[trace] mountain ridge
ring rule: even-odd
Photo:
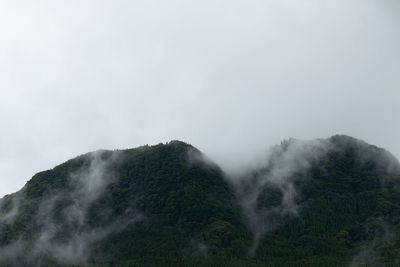
[[[400,245],[397,235],[400,220],[396,210],[400,207],[400,170],[398,160],[387,151],[349,136],[337,135],[329,138],[306,141],[291,139],[273,147],[262,165],[236,177],[231,177],[192,145],[176,140],[167,143],[124,150],[99,150],[78,156],[49,170],[35,174],[20,191],[0,199],[0,264],[14,266],[47,266],[77,264],[136,266],[170,265],[181,266],[201,265],[238,266],[294,266],[300,264],[322,266],[361,264],[366,261],[388,264],[400,260],[396,250]],[[389,245],[383,234],[377,234],[385,225],[394,237]],[[391,251],[391,256],[380,256],[381,251]],[[363,253],[369,249],[375,253]]]

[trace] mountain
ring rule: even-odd
[[[338,135],[330,138],[307,141],[291,139],[269,149],[264,158],[252,167],[235,174],[224,173],[219,167],[191,145],[178,141],[126,150],[92,152],[70,160],[50,170],[36,174],[21,190],[0,200],[0,266],[245,266],[364,266],[368,263],[372,266],[394,266],[400,264],[400,164],[389,152],[351,137]]]
[[[347,136],[334,136],[325,140],[301,141],[289,140],[271,149],[270,155],[263,165],[243,175],[238,183],[239,195],[256,241],[255,257],[262,267],[263,262],[273,266],[395,266],[400,264],[400,213],[400,170],[398,161],[391,154],[384,150]]]

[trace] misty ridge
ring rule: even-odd
[[[0,143],[0,267],[77,267],[184,266],[261,267],[400,266],[400,104],[400,0],[365,0],[187,1],[182,0],[122,1],[27,1],[0,0],[0,89],[0,123],[2,127]]]
[[[101,150],[80,156],[49,170],[37,174],[18,192],[4,197],[0,202],[0,264],[7,266],[109,265],[132,266],[158,266],[166,264],[172,266],[265,266],[267,262],[271,266],[357,266],[368,263],[385,265],[400,263],[400,165],[397,159],[387,151],[351,137],[338,135],[330,138],[305,141],[290,139],[270,148],[264,155],[240,171],[223,170],[209,158],[191,145],[178,141],[132,149],[111,151]]]
[[[106,151],[97,151],[86,155],[83,165],[69,173],[67,178],[62,184],[54,186],[35,203],[36,209],[33,215],[34,224],[29,226],[32,228],[30,235],[31,241],[27,243],[24,236],[18,237],[16,241],[2,248],[0,256],[18,265],[21,258],[25,259],[28,265],[33,258],[50,255],[55,258],[61,263],[69,264],[86,263],[88,255],[88,249],[90,245],[106,236],[112,232],[117,231],[130,223],[140,220],[141,216],[139,213],[131,214],[123,219],[115,218],[109,223],[110,210],[104,209],[95,212],[93,207],[102,196],[108,185],[118,178],[112,170],[112,165],[119,160],[118,152],[108,155]],[[34,192],[26,191],[26,187],[10,199],[6,197],[1,201],[2,208],[5,212],[1,219],[2,224],[13,223],[16,217],[20,215],[19,210],[24,207],[19,206]],[[96,224],[90,223],[95,219],[97,220]],[[66,233],[67,228],[70,232]]]

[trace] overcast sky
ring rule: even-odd
[[[75,156],[97,149],[121,149],[179,139],[197,147],[225,168],[242,165],[272,145],[290,137],[302,139],[325,138],[337,133],[350,135],[385,148],[400,158],[400,25],[400,0],[205,0],[197,1],[149,0],[143,1],[129,0],[0,0],[0,196],[20,189],[34,173],[51,168]]]

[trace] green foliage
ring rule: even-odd
[[[69,219],[71,208],[87,202],[76,202],[78,186],[71,182],[75,176],[91,168],[94,152],[80,156],[50,170],[36,174],[20,192],[4,197],[0,203],[0,262],[2,266],[25,265],[38,266],[72,266],[60,261],[50,253],[31,253],[47,226],[44,222],[50,221],[58,230],[51,241],[55,244],[63,244],[74,237],[87,233],[109,231],[94,242],[88,244],[84,262],[85,266],[342,266],[352,263],[356,266],[370,263],[374,266],[394,266],[400,264],[400,172],[390,170],[397,164],[387,152],[348,137],[336,136],[327,141],[333,148],[320,158],[305,172],[296,172],[295,186],[297,191],[296,204],[299,208],[299,216],[284,216],[276,221],[280,224],[260,238],[254,257],[248,255],[254,241],[233,190],[225,180],[225,174],[214,164],[202,160],[202,154],[190,145],[178,141],[120,151],[103,151],[99,154],[102,161],[106,162],[107,183],[102,193],[87,206],[81,223]],[[266,184],[261,189],[256,205],[259,210],[278,208],[284,197],[279,186]],[[15,244],[26,249],[27,253],[19,252],[17,260],[4,257],[4,252],[7,247]],[[252,179],[266,171],[261,168],[247,177]],[[282,142],[281,148],[286,151],[295,141]]]
[[[364,145],[347,137],[337,136],[328,141],[333,142],[335,149],[330,150],[324,157],[320,158],[304,176],[300,181],[308,181],[296,184],[301,194],[298,198],[298,203],[301,208],[299,216],[291,219],[265,237],[257,252],[257,258],[263,259],[273,265],[314,266],[339,266],[351,262],[354,256],[365,247],[374,244],[374,249],[379,251],[379,257],[373,257],[377,263],[390,262],[389,258],[399,257],[400,239],[394,237],[395,242],[390,246],[384,245],[386,238],[383,234],[377,233],[377,229],[382,229],[383,225],[400,228],[399,205],[400,192],[398,188],[400,181],[400,173],[390,173],[388,165],[393,163],[381,159],[387,157],[387,153],[374,147]],[[391,235],[398,235],[399,230],[390,230]]]

